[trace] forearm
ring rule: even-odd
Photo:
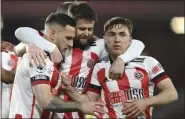
[[[2,68],[1,72],[2,74],[1,73],[2,78],[1,76],[1,80],[3,83],[10,84],[14,82],[14,80],[15,72],[13,71],[7,71]]]
[[[45,110],[56,112],[61,112],[59,113],[66,112],[71,112],[80,111],[81,105],[81,103],[75,102],[73,102],[65,101],[59,98],[60,97],[53,96],[52,98],[46,107]]]
[[[24,54],[25,52],[26,54],[26,44],[24,43],[20,43],[14,47],[14,51],[16,56],[22,57]]]
[[[121,55],[118,57],[120,58],[126,63],[132,60],[141,54],[145,46],[146,45],[142,44],[144,43],[138,40],[132,40],[132,43],[131,44],[126,51],[127,52],[125,52]]]
[[[90,100],[86,94],[81,94],[76,91],[72,86],[70,86],[67,91],[66,91],[68,95],[69,95],[71,99],[77,102],[82,102],[80,103],[85,102],[89,102]]]
[[[53,51],[56,47],[56,45],[48,41],[41,36],[37,30],[27,27],[20,27],[22,28],[18,28],[15,32],[15,36],[18,37],[16,38],[23,42],[28,43],[32,43],[36,45],[42,49],[50,53],[53,52]]]
[[[151,106],[164,105],[169,103],[175,100],[177,100],[178,96],[177,97],[177,92],[174,90],[166,90],[161,92],[155,96],[149,97],[151,98],[147,98],[144,100],[146,100],[149,106]]]

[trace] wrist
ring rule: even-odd
[[[148,107],[152,106],[152,102],[149,98],[145,98],[147,99],[143,99],[145,100],[146,104]]]
[[[125,64],[125,59],[120,56],[119,56],[115,59],[121,61]]]
[[[83,107],[82,109],[83,104],[81,102],[77,104],[77,109],[81,112],[83,112]]]
[[[47,52],[51,53],[50,54],[55,50],[56,46],[55,44],[51,43],[49,43],[48,46],[45,46]]]

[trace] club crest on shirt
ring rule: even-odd
[[[87,67],[89,68],[93,68],[94,64],[95,66],[95,61],[93,59],[89,59],[87,62]]]
[[[15,63],[15,61],[11,59],[11,60],[8,61],[8,65],[11,67],[14,67]]]
[[[144,77],[144,76],[143,72],[139,71],[136,71],[134,74],[134,78],[138,80],[142,80]]]

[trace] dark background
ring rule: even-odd
[[[184,2],[182,1],[120,1],[112,0],[108,1],[102,0],[93,1],[91,0],[87,0],[90,5],[97,11],[98,15],[98,21],[95,26],[95,34],[99,37],[103,37],[103,25],[105,21],[111,17],[116,16],[122,16],[129,19],[133,21],[134,27],[133,38],[141,40],[146,46],[145,52],[150,55],[156,58],[162,65],[165,70],[172,80],[179,93],[179,100],[166,106],[162,106],[154,108],[153,118],[180,118],[184,119],[184,89],[183,85],[185,81],[184,77],[185,73],[184,66],[185,68],[185,43],[184,34],[176,34],[171,30],[170,25],[170,21],[172,17],[177,16],[184,16]],[[59,4],[63,2],[62,0],[58,1],[51,0],[45,1],[47,0],[23,0],[19,1],[13,0],[2,0],[2,14],[4,21],[4,28],[2,32],[2,40],[10,41],[15,44],[19,43],[14,36],[14,32],[16,28],[25,26],[32,27],[39,30],[43,29],[45,19],[50,12],[55,12]]]

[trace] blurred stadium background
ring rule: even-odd
[[[156,58],[162,65],[167,73],[171,78],[177,89],[179,94],[179,100],[173,103],[166,106],[162,106],[154,108],[153,118],[179,118],[184,119],[184,102],[185,64],[185,50],[184,27],[184,1],[121,1],[111,0],[107,1],[103,0],[87,0],[88,3],[97,11],[98,15],[98,21],[95,26],[95,33],[100,39],[103,35],[103,25],[105,21],[111,17],[116,16],[122,16],[129,19],[133,21],[134,27],[133,38],[138,39],[144,42],[146,46],[145,53]],[[16,39],[14,35],[14,31],[19,27],[28,26],[42,31],[45,19],[50,12],[55,12],[59,4],[66,1],[58,0],[59,1],[50,0],[19,0],[21,1],[13,0],[3,0],[1,4],[2,6],[2,14],[4,22],[4,28],[1,35],[3,41],[9,41],[15,44],[20,43]]]

